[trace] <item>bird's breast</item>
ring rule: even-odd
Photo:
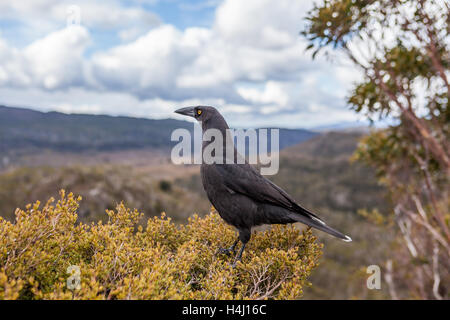
[[[216,165],[208,165],[204,164],[201,168],[201,175],[204,189],[210,201],[225,222],[238,228],[243,227],[247,228],[253,226],[254,222],[253,220],[258,209],[257,204],[246,196],[235,192],[227,187],[224,182],[219,171],[217,170]]]

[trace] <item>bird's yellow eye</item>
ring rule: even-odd
[[[197,115],[201,115],[202,114],[202,110],[200,109],[197,110]]]

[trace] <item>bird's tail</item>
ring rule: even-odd
[[[300,222],[316,229],[320,230],[340,239],[341,239],[346,242],[351,242],[352,240],[349,236],[345,235],[338,231],[326,225],[323,221],[318,218],[314,216],[309,217],[309,216],[304,215],[293,212],[289,214],[289,217],[296,221]]]

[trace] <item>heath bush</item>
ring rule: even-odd
[[[0,218],[0,299],[296,299],[301,297],[311,271],[317,266],[321,248],[309,230],[301,232],[294,226],[273,226],[269,229],[254,234],[243,255],[243,262],[232,268],[233,257],[217,254],[217,248],[228,246],[234,241],[236,234],[232,227],[225,225],[215,210],[203,218],[194,215],[185,225],[176,225],[165,214],[149,219],[145,226],[141,221],[143,214],[126,208],[121,204],[113,211],[107,211],[108,221],[86,224],[77,222],[78,203],[81,199],[61,191],[59,200],[50,199],[43,207],[39,202],[27,206],[25,210],[16,209],[14,223]],[[69,266],[77,266],[80,271],[79,289],[69,289],[67,284],[76,284],[77,274],[69,274]]]

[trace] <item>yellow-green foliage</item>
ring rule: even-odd
[[[214,210],[204,218],[193,216],[186,225],[175,225],[165,214],[149,219],[146,226],[138,224],[143,215],[119,205],[115,211],[108,211],[109,220],[105,223],[100,222],[89,225],[77,222],[77,211],[79,199],[62,191],[60,200],[56,202],[51,198],[42,208],[39,202],[16,211],[16,221],[12,223],[0,218],[0,299],[259,299],[293,299],[301,297],[303,288],[311,271],[317,264],[321,251],[310,231],[301,232],[293,226],[274,226],[268,230],[254,234],[243,255],[243,262],[232,268],[233,258],[216,254],[218,248],[230,245],[236,237],[235,231],[224,223]],[[79,266],[81,273],[81,289],[72,290],[67,289],[67,279],[71,276],[67,270],[70,265]]]

